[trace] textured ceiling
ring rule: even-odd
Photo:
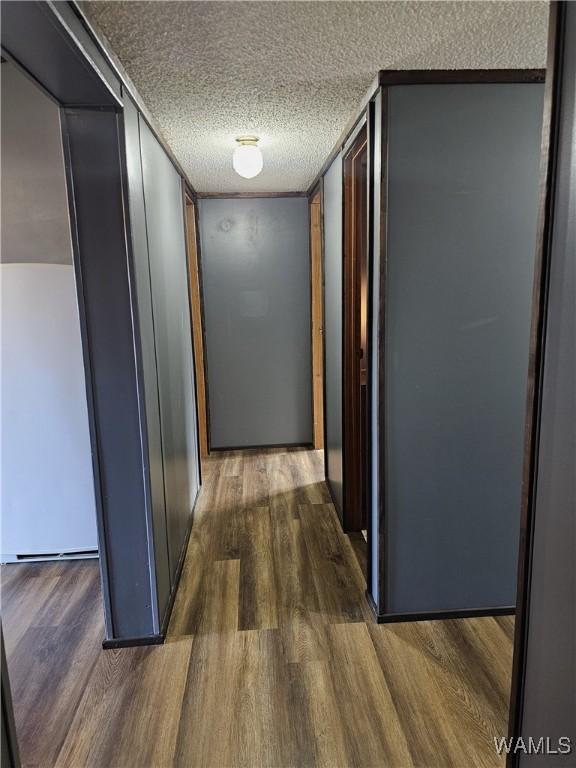
[[[102,31],[198,192],[264,192],[305,190],[319,170],[379,69],[531,68],[545,66],[547,7],[546,2],[356,2],[350,1],[272,2],[97,2],[81,3],[87,17]],[[256,179],[243,180],[232,171],[231,158],[236,136],[251,132],[261,137],[265,169]]]

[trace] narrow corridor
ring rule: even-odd
[[[166,645],[105,651],[98,650],[103,629],[93,621],[97,570],[90,564],[31,565],[24,570],[9,569],[4,592],[8,655],[15,690],[36,691],[36,697],[15,696],[17,725],[23,735],[23,764],[36,765],[43,745],[55,745],[45,753],[42,766],[188,766],[276,768],[282,766],[490,766],[500,764],[493,745],[494,735],[504,735],[511,664],[513,623],[512,617],[375,625],[365,605],[363,576],[348,538],[342,532],[322,480],[322,454],[311,450],[272,450],[217,453],[204,463],[203,485]],[[25,611],[30,625],[13,620],[30,591],[25,582],[40,578],[46,605]],[[63,675],[47,686],[47,672],[61,668]],[[64,579],[68,588],[55,590],[58,579]],[[74,606],[75,624],[65,624]]]

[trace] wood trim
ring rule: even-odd
[[[317,184],[315,186],[307,195],[310,201],[311,201],[317,196],[321,203],[321,186],[322,188],[321,180],[318,180]]]
[[[197,398],[198,416],[199,445],[201,458],[206,458],[209,454],[208,427],[204,346],[202,308],[197,241],[196,206],[194,202],[186,196],[185,203],[186,227],[186,240],[189,271],[191,312]]]
[[[534,542],[534,512],[536,493],[540,415],[541,411],[545,344],[545,331],[549,281],[554,201],[553,197],[558,170],[557,162],[563,42],[565,19],[565,4],[553,2],[549,7],[548,76],[545,87],[540,169],[540,193],[533,296],[525,428],[523,480],[518,564],[517,597],[517,616],[515,630],[508,736],[515,739],[521,735],[527,654],[527,645],[531,574]],[[518,765],[518,755],[509,754],[507,760],[508,768]]]
[[[374,166],[379,169],[379,178],[374,180],[375,204],[379,206],[380,215],[379,230],[372,233],[378,244],[378,273],[373,276],[378,285],[378,296],[379,306],[373,309],[373,320],[376,324],[377,356],[377,387],[378,407],[376,428],[378,447],[378,493],[375,502],[377,508],[378,528],[375,534],[378,538],[377,550],[378,554],[378,562],[376,566],[378,573],[378,609],[383,614],[386,603],[387,576],[386,565],[388,558],[388,541],[385,491],[387,483],[386,416],[387,393],[386,386],[387,336],[387,304],[386,300],[387,284],[388,256],[387,250],[388,172],[389,138],[388,133],[388,90],[382,87],[380,97],[380,110],[375,110],[375,121],[379,120],[379,124],[375,127],[375,138],[379,143],[374,152],[379,152],[379,163]]]
[[[322,384],[323,416],[324,475],[327,480],[328,462],[327,432],[326,413],[326,377],[324,373],[326,370],[326,355],[325,334],[324,330],[326,326],[325,303],[324,299],[325,293],[325,260],[324,256],[325,252],[324,217],[324,179],[322,176],[317,185],[320,202],[321,253],[322,252],[321,266],[322,270],[321,276],[322,284],[322,326],[323,330],[322,337],[322,367],[323,371]],[[330,488],[330,483],[326,482],[327,487]]]
[[[323,279],[321,217],[321,203],[319,190],[309,203],[310,215],[311,307],[312,359],[313,405],[313,443],[315,449],[324,449],[324,404],[323,381]]]
[[[367,173],[368,178],[367,219],[367,310],[366,354],[368,363],[368,372],[366,384],[366,494],[367,536],[366,581],[368,594],[371,587],[374,568],[378,568],[378,561],[374,559],[372,549],[373,538],[375,534],[373,527],[372,514],[374,501],[372,490],[372,464],[373,450],[371,437],[373,412],[372,404],[373,394],[373,347],[372,330],[374,314],[373,289],[374,275],[374,182],[375,152],[374,129],[375,104],[373,99],[367,106],[366,115],[366,129],[368,146]]]
[[[111,650],[132,647],[136,647],[152,645],[160,645],[164,643],[165,639],[163,634],[159,633],[154,635],[129,638],[102,640],[102,650]]]
[[[355,124],[349,133],[341,149],[343,155],[346,155],[356,143],[361,132],[367,130],[367,106],[365,111],[357,117]]]
[[[356,127],[359,121],[364,118],[367,106],[378,91],[379,87],[379,79],[377,75],[371,84],[354,115],[347,123],[342,131],[330,153],[312,182],[309,186],[307,192],[308,196],[311,195],[336,157],[339,153]]]
[[[439,611],[395,613],[384,614],[378,613],[376,605],[368,590],[366,596],[367,601],[377,623],[381,624],[406,622],[472,618],[494,616],[513,615],[517,612],[514,606],[505,606],[491,607],[476,609],[459,609]]]
[[[198,201],[195,197],[194,202],[194,206],[196,230],[197,256],[197,262],[200,298],[201,328],[204,353],[203,358],[203,364],[205,388],[206,414],[208,453],[210,453],[211,447],[211,426],[210,405],[209,378],[208,374],[209,368],[208,360],[206,352],[207,347],[206,336],[205,303],[203,285],[202,252],[200,226],[200,214]]]
[[[342,266],[343,300],[343,325],[342,332],[343,346],[342,369],[343,391],[342,405],[343,427],[343,489],[344,493],[343,524],[345,531],[358,531],[363,529],[363,500],[362,496],[363,478],[361,391],[359,352],[361,345],[360,284],[361,277],[359,256],[361,239],[367,235],[368,200],[362,209],[360,196],[362,180],[358,173],[357,163],[367,151],[367,130],[365,124],[358,133],[343,160],[343,261]]]
[[[307,450],[314,449],[312,443],[278,443],[274,444],[256,444],[244,445],[211,447],[211,453],[233,451],[256,450],[279,449],[298,449]]]
[[[304,191],[290,191],[286,192],[271,192],[267,193],[263,192],[209,193],[197,193],[196,196],[199,199],[256,199],[279,198],[295,198],[306,197],[309,195]]]
[[[544,82],[546,74],[546,69],[467,69],[441,70],[380,70],[378,77],[379,86],[434,84],[517,83],[525,83]]]

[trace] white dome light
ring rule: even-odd
[[[241,176],[248,179],[256,177],[262,171],[263,165],[263,160],[262,153],[258,145],[258,138],[254,137],[241,137],[236,139],[238,145],[234,151],[232,161],[234,170]]]

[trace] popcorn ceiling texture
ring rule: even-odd
[[[103,32],[198,193],[303,191],[310,185],[379,69],[539,68],[545,66],[548,6],[546,2],[357,2],[351,1],[273,2],[97,2],[82,2],[85,15]],[[256,179],[243,180],[234,173],[231,160],[235,137],[247,133],[261,136],[265,169]]]

